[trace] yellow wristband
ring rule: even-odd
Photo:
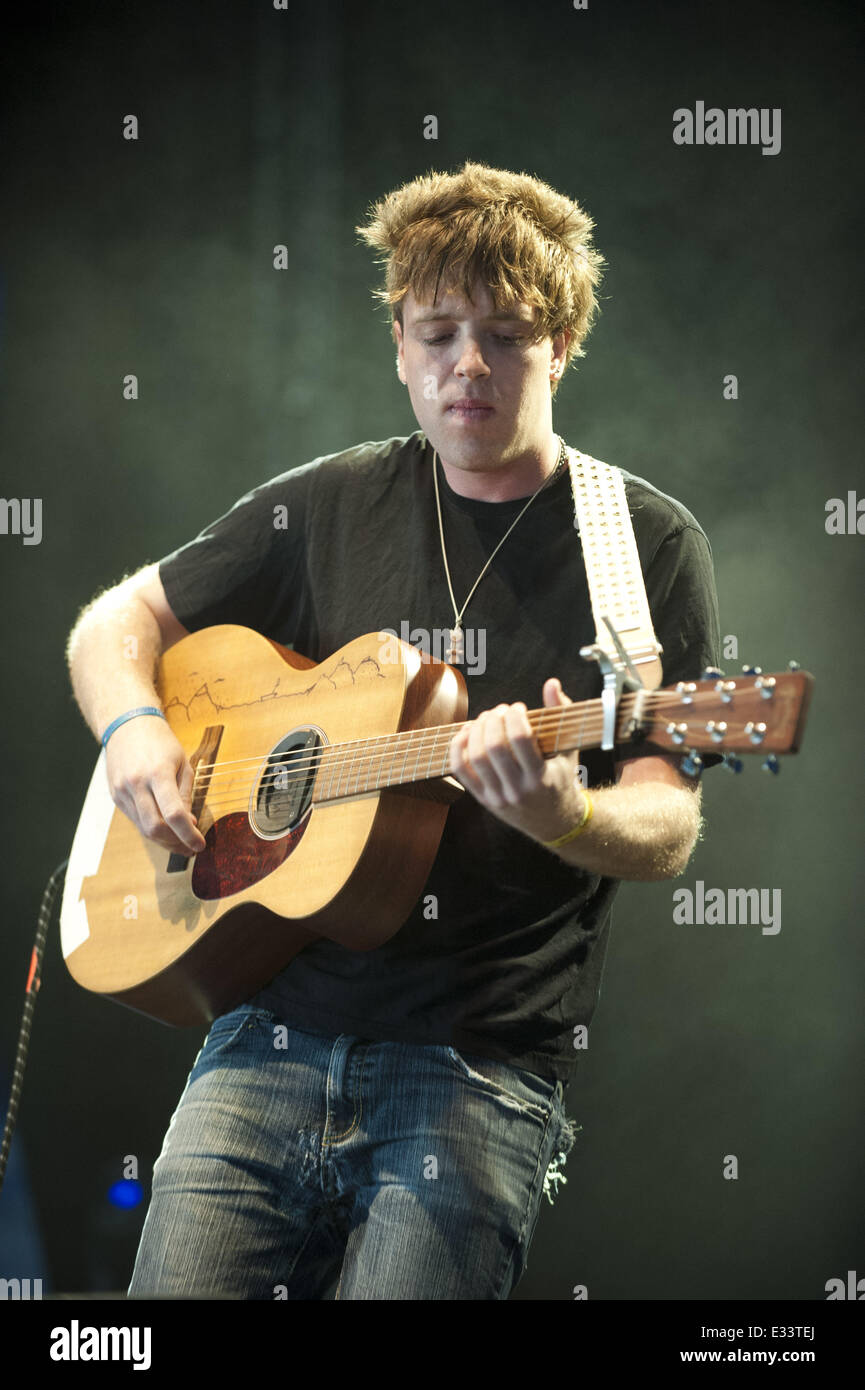
[[[547,848],[555,849],[573,840],[585,830],[592,818],[593,812],[593,803],[587,791],[582,790],[582,794],[586,802],[586,809],[580,822],[568,832],[554,840],[549,842],[542,842]]]

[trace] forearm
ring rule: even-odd
[[[156,664],[162,652],[162,637],[156,617],[144,601],[133,596],[121,585],[96,599],[84,610],[69,636],[66,653],[74,696],[91,731],[99,739],[109,723],[118,715],[138,706],[161,706],[155,686]]]
[[[624,880],[651,881],[675,877],[684,872],[698,837],[701,825],[699,788],[693,791],[659,782],[644,782],[633,786],[604,787],[590,791],[593,808],[592,816],[585,830],[573,840],[552,851],[564,861],[593,873]],[[580,810],[570,823],[579,820]]]

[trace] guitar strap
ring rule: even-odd
[[[646,690],[658,688],[663,678],[660,654],[663,650],[655,635],[621,470],[566,446],[575,512],[574,526],[580,536],[596,633],[595,642],[615,664],[621,661],[603,618],[609,617]]]

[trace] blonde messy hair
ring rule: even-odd
[[[539,340],[570,330],[563,370],[576,358],[584,356],[582,345],[599,309],[595,291],[606,261],[590,244],[594,221],[577,204],[534,177],[467,161],[456,174],[430,173],[405,184],[370,207],[367,223],[354,229],[378,253],[385,268],[385,285],[373,296],[391,307],[393,318],[403,326],[403,301],[410,288],[419,301],[435,303],[439,290],[461,292],[468,298],[477,275],[488,286],[497,311],[516,298],[539,309],[535,338]],[[552,381],[553,395],[559,383]]]

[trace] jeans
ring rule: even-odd
[[[129,1297],[199,1297],[255,1299],[506,1299],[522,1275],[544,1195],[551,1201],[577,1130],[565,1114],[563,1083],[446,1046],[382,1042],[342,1034],[334,1038],[283,1026],[275,1013],[245,1004],[216,1019],[193,1065],[153,1170],[152,1195],[128,1292]]]

